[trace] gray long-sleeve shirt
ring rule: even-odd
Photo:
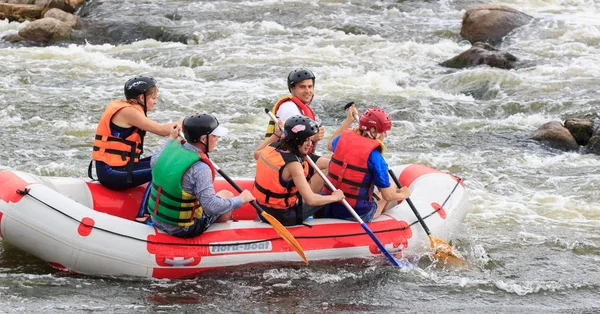
[[[198,161],[185,171],[182,180],[182,184],[183,190],[196,196],[203,208],[203,212],[208,216],[219,216],[242,206],[242,199],[238,196],[228,199],[224,199],[216,195],[212,180],[212,172],[209,166],[203,162]],[[153,219],[154,225],[160,229],[170,234],[176,233],[187,228],[172,225]],[[151,156],[151,165],[152,167],[160,155],[171,139],[169,139]],[[189,151],[196,152],[200,152],[196,147],[186,142],[183,144],[183,148]]]

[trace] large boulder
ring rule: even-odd
[[[507,52],[501,51],[494,48],[490,45],[482,42],[476,42],[469,49],[454,57],[441,63],[440,65],[452,68],[463,68],[486,64],[490,66],[505,69],[512,69],[514,66],[517,59],[515,56]]]
[[[509,7],[498,5],[479,5],[470,9],[464,13],[460,35],[465,39],[473,43],[480,41],[485,42],[495,45],[501,42],[503,37],[515,29],[530,22],[533,17]]]
[[[70,13],[68,13],[59,9],[54,8],[49,10],[44,14],[44,18],[54,18],[63,22],[70,26],[68,27],[75,28],[79,28],[80,24],[80,17],[77,16]]]
[[[593,134],[594,121],[590,119],[570,118],[565,120],[564,125],[571,133],[574,137],[579,145],[586,146]]]
[[[48,9],[56,8],[69,13],[74,13],[76,8],[74,8],[69,0],[35,0],[34,4],[45,8]]]
[[[532,137],[535,141],[536,140],[543,142],[552,147],[564,150],[570,151],[577,150],[579,146],[575,138],[568,129],[564,127],[562,123],[557,121],[551,121],[543,125],[535,131]]]
[[[73,8],[74,11],[78,9],[81,5],[85,3],[85,0],[68,0],[68,2],[71,8]]]
[[[42,17],[44,8],[39,6],[32,5],[26,4],[18,4],[0,3],[0,17],[5,18],[11,21],[23,22],[27,20],[31,21],[38,19]]]
[[[43,18],[32,22],[19,30],[19,35],[26,40],[46,43],[59,41],[63,40],[67,40],[71,38],[72,30],[68,24],[54,18]]]
[[[600,154],[600,127],[597,127],[593,132],[593,134],[589,141],[587,142],[586,147],[589,151],[596,154]]]

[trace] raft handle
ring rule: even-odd
[[[194,262],[194,257],[189,257],[191,258],[183,259],[175,259],[165,258],[164,262],[167,264],[174,266],[185,266],[193,262]]]

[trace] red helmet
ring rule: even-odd
[[[379,108],[368,108],[361,116],[359,122],[359,128],[365,131],[369,131],[371,127],[375,127],[377,133],[382,133],[387,131],[391,129],[391,120],[386,112]]]

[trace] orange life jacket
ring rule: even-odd
[[[136,105],[120,100],[116,100],[109,104],[103,114],[99,122],[96,133],[95,138],[92,155],[92,160],[101,161],[112,167],[120,167],[138,161],[143,149],[143,138],[146,132],[136,128],[131,135],[124,139],[119,137],[115,137],[111,133],[110,125],[112,117],[120,110],[126,107],[131,107],[143,113],[144,113],[142,106]]]
[[[276,116],[279,108],[284,102],[291,101],[296,105],[303,115],[315,121],[316,121],[316,116],[313,110],[309,106],[305,104],[299,99],[295,96],[285,96],[280,99],[276,103],[271,111]],[[265,139],[269,138],[274,132],[275,123],[273,120],[269,120],[269,122],[265,136]]]
[[[345,130],[338,139],[335,150],[331,158],[329,165],[328,178],[332,183],[336,189],[342,190],[349,204],[357,210],[370,210],[372,205],[373,199],[372,195],[374,182],[371,174],[368,168],[368,160],[369,156],[374,149],[381,149],[381,142],[358,134],[353,130]],[[322,191],[330,194],[331,191],[326,184]]]
[[[254,187],[252,193],[259,204],[270,208],[283,210],[288,209],[294,206],[299,198],[299,193],[297,188],[292,181],[286,182],[282,181],[282,176],[283,169],[289,162],[299,162],[298,158],[292,153],[283,152],[277,149],[279,143],[273,143],[262,150],[257,162]],[[308,177],[309,171],[308,163],[302,159],[302,163],[305,177]]]

